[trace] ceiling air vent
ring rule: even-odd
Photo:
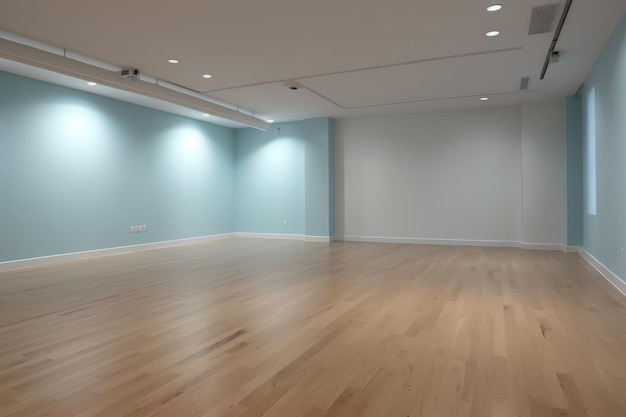
[[[522,79],[521,77],[520,90],[527,90],[529,85],[530,78],[528,77],[523,77]]]
[[[531,19],[529,29],[529,35],[548,33],[552,31],[557,13],[561,4],[553,4],[535,7],[532,10]]]

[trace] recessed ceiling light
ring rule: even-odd
[[[481,97],[480,100],[482,101],[486,101],[490,98],[486,97]]]
[[[267,123],[272,123],[275,121],[273,119],[269,119],[265,121],[267,121]]]
[[[88,82],[87,84],[90,86],[95,86],[98,84],[95,82]]]
[[[208,117],[212,116],[211,115],[207,113],[204,113],[203,116]]]
[[[494,37],[499,35],[500,33],[499,31],[495,30],[494,31],[490,31],[486,33],[486,36],[490,37]]]
[[[503,6],[500,4],[494,4],[487,7],[487,11],[492,12],[501,10]]]
[[[206,79],[208,79],[212,77],[210,74],[203,74],[202,77]]]
[[[176,64],[180,62],[179,61],[178,59],[169,59],[168,62],[172,64]]]

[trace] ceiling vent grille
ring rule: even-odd
[[[548,33],[552,31],[557,13],[561,4],[557,4],[553,4],[535,7],[533,8],[529,27],[529,35]]]
[[[520,90],[527,90],[529,85],[530,78],[528,77],[523,77],[522,79],[521,77]]]

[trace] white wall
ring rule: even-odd
[[[472,241],[493,241],[516,242],[520,241],[521,179],[521,118],[519,106],[495,109],[429,113],[409,115],[346,119],[338,120],[336,125],[337,235],[352,237],[413,238],[426,239],[458,239]]]
[[[519,106],[392,116],[341,119],[336,121],[336,235],[347,240],[374,240],[455,243],[518,245],[523,241],[539,244],[564,244],[565,171],[562,108],[561,101],[539,105]],[[523,162],[522,154],[536,160]],[[547,175],[555,175],[549,179],[543,179]]]
[[[566,197],[564,123],[564,109],[562,101],[548,102],[522,106],[522,242],[531,245],[561,245],[565,242],[566,234],[565,228],[566,220]]]

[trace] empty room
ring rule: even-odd
[[[114,0],[95,2],[72,0],[3,0],[0,5],[0,417],[626,417],[626,76],[626,2],[619,0],[286,1]]]

